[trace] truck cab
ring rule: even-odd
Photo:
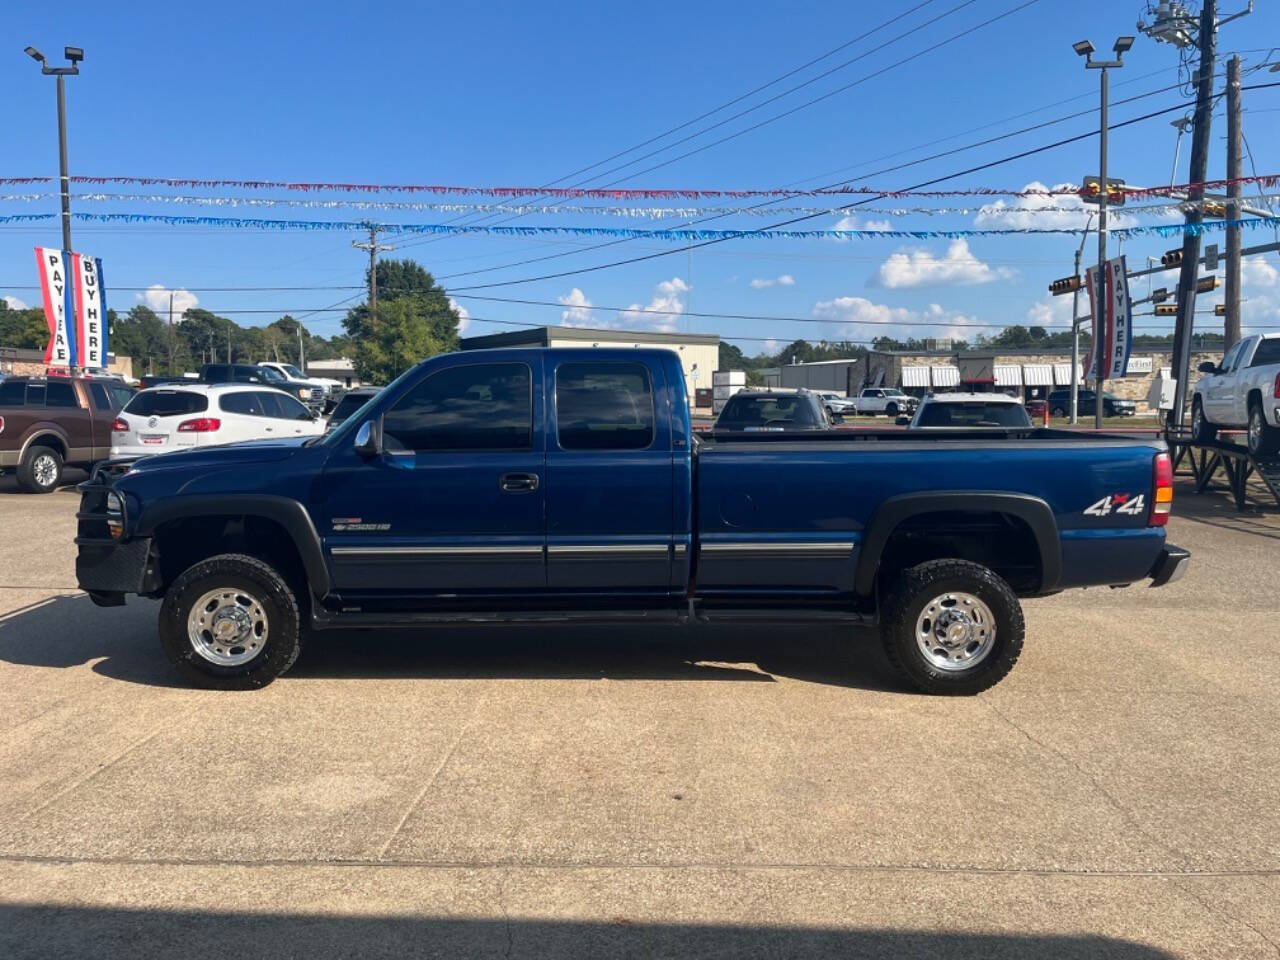
[[[1213,441],[1219,429],[1245,429],[1247,446],[1255,456],[1271,456],[1280,451],[1280,334],[1254,334],[1238,341],[1226,353],[1221,363],[1203,362],[1198,369],[1205,375],[1195,385],[1192,400],[1192,429],[1196,440]]]

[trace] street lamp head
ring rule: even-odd
[[[1133,36],[1122,36],[1116,39],[1113,49],[1115,53],[1119,56],[1130,50],[1134,43],[1135,39]]]
[[[64,49],[64,55],[67,60],[74,63],[84,60],[84,53],[83,48],[67,46]]]
[[[44,63],[45,59],[44,55],[38,50],[32,46],[27,46],[24,52],[30,57],[38,62]]]
[[[1086,57],[1091,55],[1095,52],[1095,48],[1090,40],[1083,40],[1073,44],[1073,49],[1079,56]]]

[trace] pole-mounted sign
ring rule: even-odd
[[[57,249],[35,247],[44,310],[50,334],[44,363],[54,366],[102,368],[107,366],[108,334],[101,259]]]
[[[1100,335],[1096,300],[1097,281],[1096,267],[1088,267],[1086,285],[1089,291],[1092,320],[1092,332],[1094,348],[1090,350],[1085,368],[1085,379],[1092,378],[1096,355],[1097,338],[1101,335],[1104,339],[1106,364],[1104,378],[1111,379],[1126,376],[1132,347],[1133,331],[1132,303],[1128,286],[1126,256],[1121,256],[1106,261],[1105,268],[1106,301],[1104,305],[1102,331]]]

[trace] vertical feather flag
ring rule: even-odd
[[[39,273],[44,310],[50,333],[50,339],[45,354],[45,363],[55,366],[76,366],[78,360],[74,325],[72,321],[73,309],[72,279],[68,275],[69,252],[50,248],[35,247],[35,251]]]

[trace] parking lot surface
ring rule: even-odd
[[[1027,602],[1027,648],[1010,678],[979,698],[939,699],[903,692],[870,634],[800,628],[482,628],[318,636],[287,677],[257,693],[210,693],[178,687],[159,651],[154,601],[100,610],[74,588],[74,488],[41,497],[18,495],[9,476],[0,487],[0,957],[135,956],[991,956],[1273,957],[1280,953],[1280,669],[1276,587],[1280,573],[1280,512],[1236,513],[1225,496],[1196,497],[1180,482],[1169,539],[1194,553],[1188,577],[1165,589],[1092,590]]]

